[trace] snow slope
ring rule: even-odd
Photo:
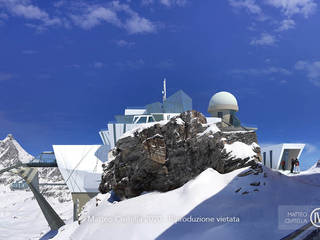
[[[0,175],[0,239],[13,240],[38,239],[50,229],[31,191],[22,190],[10,191],[10,183],[22,179],[14,173],[8,172]],[[70,193],[65,186],[41,186],[40,188],[41,192],[46,198],[51,205],[62,218],[68,222],[71,221],[73,213],[73,205]],[[27,153],[13,137],[12,135],[8,135],[4,140],[0,141],[0,169],[2,169],[16,164],[19,162],[28,162],[33,159],[33,156]],[[57,168],[39,168],[39,179],[40,183],[62,183],[62,176]]]
[[[78,227],[76,223],[64,227],[55,239],[105,239],[106,235],[111,239],[205,239],[279,239],[290,233],[295,229],[283,230],[279,228],[278,217],[279,207],[296,205],[301,206],[306,205],[310,206],[320,204],[320,187],[297,181],[295,179],[263,167],[264,173],[239,177],[239,173],[247,171],[247,169],[240,169],[227,174],[220,174],[212,169],[208,169],[196,178],[178,189],[163,193],[154,192],[113,204],[103,201],[99,206],[95,208],[95,199],[89,202],[88,211]],[[201,217],[206,222],[198,223],[196,217]],[[184,216],[183,222],[173,223]],[[214,218],[214,222],[207,220]]]
[[[11,191],[8,186],[0,185],[0,239],[11,240],[18,240],[39,239],[43,235],[50,230],[50,229],[31,191]],[[56,198],[52,197],[47,198],[47,199],[52,207],[53,207],[62,219],[69,223],[71,220],[73,205],[71,201],[66,201],[62,203]]]

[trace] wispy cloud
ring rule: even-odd
[[[251,45],[262,46],[274,46],[277,40],[276,40],[275,36],[272,35],[268,33],[262,33],[258,38],[254,38],[250,43]]]
[[[173,60],[171,59],[166,59],[168,60],[164,60],[160,62],[157,64],[156,65],[157,68],[162,69],[170,69],[174,67],[174,65],[175,65]]]
[[[280,24],[280,25],[276,31],[280,32],[289,30],[290,29],[294,29],[296,25],[295,21],[291,19],[284,19]]]
[[[252,0],[228,0],[231,7],[239,12],[242,10],[246,11],[249,15],[253,16],[253,22],[248,29],[252,31],[257,31],[260,29],[265,32],[268,27],[268,32],[270,32],[270,26],[274,27],[273,28],[272,32],[276,32],[278,33],[292,29],[296,28],[296,19],[292,19],[296,16],[303,16],[307,18],[316,12],[317,6],[317,0],[266,0],[262,1]],[[276,40],[273,34],[262,33],[260,36],[251,41],[251,45],[262,46],[271,46],[275,44]],[[279,10],[280,14],[281,20],[279,20],[279,15],[273,10]],[[258,23],[259,21],[260,23],[259,27],[252,24]],[[268,25],[261,23],[267,21]]]
[[[160,3],[168,7],[171,7],[177,5],[175,6],[179,6],[181,7],[186,5],[187,4],[187,0],[160,0]]]
[[[306,61],[298,61],[295,65],[295,69],[300,71],[304,71],[306,74],[310,82],[319,87],[320,87],[320,61],[312,61],[314,62]]]
[[[8,18],[10,14],[12,16],[24,18],[28,20],[35,20],[39,22],[39,27],[44,28],[50,26],[59,25],[62,23],[60,19],[56,17],[51,17],[46,11],[41,9],[37,6],[32,4],[30,0],[0,0],[0,9],[2,9],[6,11],[7,18]]]
[[[132,34],[143,33],[152,33],[156,32],[157,28],[155,24],[149,20],[141,16],[136,12],[127,4],[120,3],[119,1],[113,1],[106,5],[93,5],[83,4],[77,8],[77,12],[72,14],[71,17],[73,23],[82,28],[87,30],[104,23],[109,23],[117,27],[125,29],[128,33]]]
[[[50,13],[36,5],[30,0],[0,0],[0,11],[2,8],[3,14],[1,11],[1,19],[7,19],[11,17],[19,17],[27,20],[24,25],[35,28],[39,31],[42,31],[51,26],[62,26],[66,28],[70,28],[73,26],[77,26],[83,29],[88,30],[100,25],[106,23],[125,30],[130,34],[147,33],[155,33],[157,30],[157,24],[142,16],[131,8],[128,2],[124,3],[119,1],[112,1],[100,4],[78,1],[69,2],[67,1],[58,1],[53,4],[55,8],[59,8],[59,11],[53,11]]]
[[[97,61],[93,63],[92,66],[97,69],[100,69],[104,67],[106,65],[102,62]]]
[[[252,75],[256,76],[261,75],[267,75],[278,74],[285,75],[287,76],[292,74],[293,73],[289,70],[285,68],[275,67],[267,67],[269,68],[264,68],[260,69],[256,68],[242,69],[235,69],[231,71],[231,74],[237,74]]]
[[[247,11],[252,14],[260,15],[262,14],[262,10],[260,6],[257,4],[255,0],[229,0],[229,4],[233,7],[237,9],[243,9]]]
[[[10,73],[8,73],[0,72],[0,81],[5,81],[13,79],[15,76],[14,74]]]
[[[128,41],[124,40],[118,40],[114,42],[120,47],[127,47],[129,48],[134,46],[135,44],[135,42]]]
[[[139,60],[128,60],[121,62],[119,62],[115,63],[115,66],[120,68],[124,70],[137,70],[142,68],[145,64],[145,62],[141,59],[137,59]]]
[[[290,17],[297,14],[304,15],[302,16],[308,17],[316,11],[317,5],[316,0],[266,0],[266,3],[274,7],[281,9],[282,13],[287,16]]]
[[[25,50],[24,51],[23,49],[22,54],[27,55],[32,55],[38,53],[38,51],[29,49]]]

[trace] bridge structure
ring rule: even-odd
[[[58,167],[55,157],[53,152],[42,152],[39,157],[34,159],[27,163],[22,163],[20,162],[12,166],[0,170],[0,175],[6,172],[11,172],[16,174],[22,178],[28,186],[33,193],[34,196],[37,201],[40,208],[43,214],[46,219],[49,226],[52,231],[56,231],[65,224],[63,221],[40,192],[39,186],[44,185],[66,185],[59,183],[43,183],[39,184],[39,177],[38,168],[46,167],[47,168],[54,167]]]

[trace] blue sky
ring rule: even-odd
[[[271,144],[285,142],[300,142],[307,143],[302,159],[306,168],[320,157],[319,122],[318,104],[320,100],[320,59],[319,44],[320,40],[319,25],[320,20],[319,5],[316,0],[204,0],[200,1],[180,0],[75,1],[0,0],[0,139],[11,132],[26,150],[34,154],[51,149],[51,144],[101,144],[98,133],[114,115],[121,114],[126,106],[142,106],[161,99],[162,78],[167,77],[169,95],[181,89],[192,97],[195,109],[207,114],[207,105],[214,92],[225,90],[235,94],[240,106],[239,117],[244,123],[258,125],[259,144]]]

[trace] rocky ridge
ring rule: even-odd
[[[156,123],[144,129],[136,129],[129,133],[119,140],[112,152],[114,159],[104,166],[104,171],[99,189],[103,194],[112,190],[122,199],[137,196],[146,191],[159,191],[163,192],[176,189],[195,177],[208,168],[212,168],[216,170],[220,173],[227,173],[240,168],[248,166],[255,167],[260,160],[260,149],[257,143],[256,133],[253,131],[237,131],[235,132],[225,131],[221,125],[217,124],[208,124],[206,118],[200,113],[196,111],[187,111],[175,117],[166,122]],[[240,143],[247,147],[247,151],[243,156],[239,157],[226,149],[231,149],[235,147],[234,143]]]

